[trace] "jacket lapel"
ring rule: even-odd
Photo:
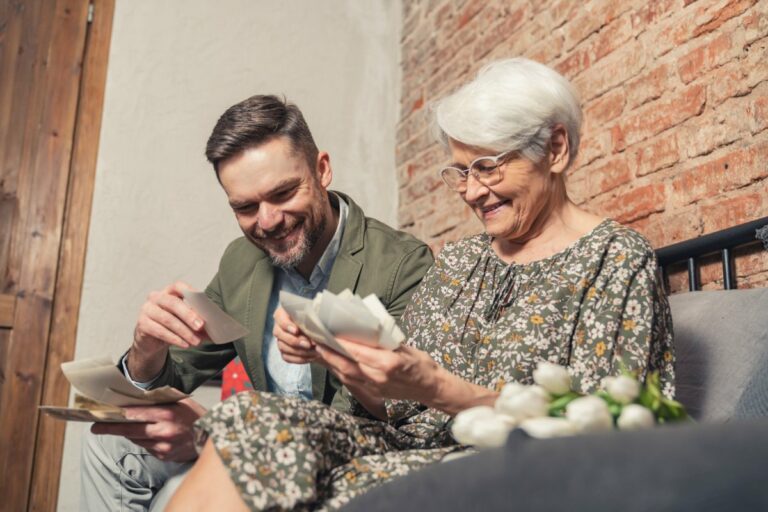
[[[333,192],[342,197],[349,207],[348,215],[338,255],[335,260],[327,286],[327,290],[335,293],[339,293],[347,288],[355,292],[360,274],[363,268],[362,260],[356,254],[362,250],[364,245],[365,225],[364,212],[347,196],[338,192]],[[325,400],[327,376],[327,370],[319,364],[311,363],[313,397],[317,400]]]
[[[271,291],[273,285],[274,275],[272,265],[266,256],[257,261],[251,275],[250,291],[248,296],[247,315],[247,327],[250,331],[245,347],[246,357],[244,361],[247,365],[250,374],[254,379],[254,389],[267,390],[266,376],[262,356],[264,330]]]

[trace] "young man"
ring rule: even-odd
[[[218,272],[205,291],[221,308],[248,328],[251,334],[230,344],[216,345],[205,339],[205,326],[199,315],[182,300],[182,291],[189,286],[180,282],[150,294],[139,315],[132,345],[120,364],[126,375],[139,387],[173,386],[188,393],[216,374],[234,357],[239,355],[255,389],[319,400],[337,407],[347,407],[346,399],[337,380],[318,364],[292,364],[282,358],[273,334],[273,318],[281,289],[310,298],[324,288],[337,293],[348,288],[360,295],[376,294],[394,317],[399,317],[433,260],[427,245],[368,216],[346,195],[328,190],[333,175],[328,153],[318,150],[299,108],[274,96],[254,96],[228,109],[218,121],[208,141],[206,153],[229,200],[230,205],[245,236],[233,241],[223,254]],[[192,425],[206,410],[189,398],[175,405],[130,408],[127,416],[152,422],[144,424],[94,424],[91,433],[112,435],[89,435],[84,442],[82,508],[86,510],[145,510],[168,478],[185,470],[196,457]]]

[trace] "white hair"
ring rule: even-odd
[[[436,130],[439,138],[445,144],[450,139],[472,146],[489,149],[498,152],[514,150],[534,162],[538,162],[549,152],[549,143],[554,125],[563,124],[568,135],[570,163],[574,161],[578,152],[582,114],[577,93],[568,80],[549,67],[525,58],[511,58],[490,63],[481,69],[476,78],[434,105]]]

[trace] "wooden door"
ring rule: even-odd
[[[43,404],[65,405],[70,391],[58,365],[73,356],[94,175],[114,0],[0,0],[0,476],[0,510],[56,510],[65,424],[40,415],[36,406]]]

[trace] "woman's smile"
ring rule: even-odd
[[[486,220],[490,219],[494,217],[501,212],[502,208],[509,203],[509,199],[504,199],[506,200],[494,201],[493,203],[483,206],[478,206],[478,209],[483,219]]]

